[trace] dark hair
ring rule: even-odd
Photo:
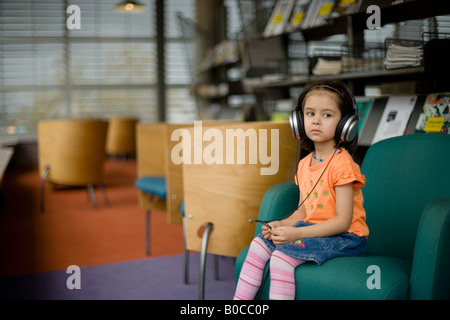
[[[303,121],[303,112],[304,102],[308,94],[313,91],[318,90],[322,90],[327,91],[333,93],[338,99],[338,106],[341,112],[341,119],[348,115],[352,115],[355,113],[354,102],[354,98],[343,83],[336,81],[321,81],[308,84],[303,90],[300,94],[297,103],[295,110],[300,111],[300,115]],[[358,135],[351,141],[349,142],[341,142],[341,147],[343,147],[349,151],[349,153],[352,153],[356,147],[358,139]],[[314,142],[307,137],[301,141],[301,147],[308,151],[314,151]],[[336,145],[337,145],[339,141],[336,141]]]

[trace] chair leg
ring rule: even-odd
[[[215,280],[219,280],[219,255],[215,255],[214,258],[214,262],[215,266],[214,271]]]
[[[46,181],[50,171],[50,167],[48,166],[47,165],[44,169],[43,174],[41,180],[40,200],[40,211],[43,212],[44,212],[45,197],[45,189]]]
[[[94,209],[97,209],[97,203],[94,189],[92,184],[88,184],[90,185],[87,185],[87,188],[90,200],[91,200],[92,205]]]
[[[107,195],[106,190],[103,184],[101,183],[100,182],[99,187],[103,195],[104,199],[105,205],[109,206],[110,204],[109,199]]]
[[[183,217],[183,234],[184,254],[184,282],[185,284],[189,284],[189,252],[187,249],[186,229],[186,224],[185,217]]]
[[[205,272],[206,260],[207,248],[209,240],[210,233],[213,225],[212,223],[208,223],[204,231],[202,239],[201,252],[200,263],[200,267],[199,288],[199,300],[204,300],[205,278]]]
[[[146,210],[146,253],[149,257],[150,255],[150,210]]]

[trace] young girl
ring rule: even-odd
[[[253,299],[261,285],[265,264],[270,260],[271,283],[270,288],[270,299],[295,299],[295,281],[294,272],[296,267],[306,262],[322,263],[330,258],[346,256],[364,256],[366,247],[366,238],[369,233],[365,220],[365,214],[361,189],[365,183],[365,178],[349,153],[356,146],[357,136],[350,140],[342,135],[342,127],[351,116],[357,117],[357,112],[353,97],[342,84],[331,82],[321,82],[306,87],[300,95],[294,115],[298,111],[302,147],[311,153],[299,162],[295,180],[299,187],[300,199],[298,208],[288,217],[280,221],[273,221],[262,227],[262,233],[253,239],[239,277],[234,299]]]

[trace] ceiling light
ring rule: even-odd
[[[120,12],[143,12],[141,11],[145,10],[145,5],[142,4],[136,1],[128,1],[124,0],[126,1],[121,1],[120,3],[116,5],[115,10],[115,11]]]

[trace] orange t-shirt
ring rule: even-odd
[[[306,214],[305,222],[319,223],[336,216],[336,199],[335,186],[346,185],[344,184],[353,183],[354,200],[352,222],[347,232],[355,234],[362,237],[368,237],[369,231],[366,221],[366,215],[363,206],[363,196],[361,190],[365,183],[365,177],[361,174],[359,165],[354,162],[351,156],[346,150],[341,148],[337,150],[334,157],[310,196],[303,204],[305,206]],[[312,158],[312,152],[299,162],[296,180],[299,185],[300,192],[302,199],[306,198],[324,170],[331,156],[324,161],[314,166],[310,165]]]

